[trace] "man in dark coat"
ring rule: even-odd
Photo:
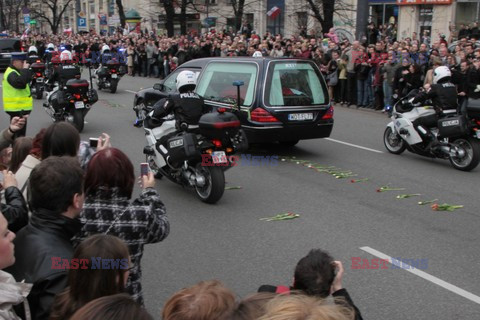
[[[50,309],[56,295],[64,290],[67,284],[67,278],[68,266],[74,250],[70,239],[82,228],[78,217],[83,205],[83,172],[77,159],[68,157],[56,157],[52,156],[44,160],[34,168],[29,178],[30,206],[32,214],[29,224],[19,231],[14,242],[16,263],[7,272],[11,273],[19,283],[23,279],[27,283],[32,283],[33,287],[28,297],[33,320],[45,320],[49,318]]]
[[[334,261],[332,257],[325,251],[318,249],[312,249],[309,253],[298,262],[295,269],[294,278],[294,282],[292,287],[280,286],[262,285],[257,292],[269,292],[283,294],[287,294],[292,290],[300,291],[306,295],[316,297],[320,299],[324,299],[331,295],[335,298],[341,298],[334,303],[342,305],[354,311],[354,320],[363,320],[362,316],[359,310],[354,304],[349,294],[342,284],[342,279],[344,271],[341,261]]]

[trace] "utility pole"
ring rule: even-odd
[[[357,0],[357,4],[356,25],[356,29],[355,34],[356,40],[361,40],[362,37],[366,35],[366,29],[368,22],[369,13],[369,9],[368,0]]]

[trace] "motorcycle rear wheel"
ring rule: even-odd
[[[217,202],[222,196],[224,192],[225,188],[225,180],[224,173],[221,167],[213,166],[203,166],[199,163],[197,166],[197,171],[204,176],[205,180],[205,186],[200,188],[200,187],[195,186],[196,193],[200,200],[206,203],[213,204]]]
[[[75,109],[73,112],[72,117],[73,115],[73,124],[79,132],[83,132],[82,131],[84,127],[84,114],[82,109]]]
[[[407,146],[406,142],[399,135],[393,131],[391,127],[387,127],[385,130],[384,135],[384,144],[386,148],[390,153],[395,154],[400,154],[404,152]]]
[[[463,171],[470,171],[477,167],[480,161],[480,143],[478,140],[468,137],[463,137],[457,139],[452,142],[452,145],[457,147],[465,152],[465,155],[461,156],[456,156],[450,155],[449,159],[451,164],[455,169]]]
[[[42,99],[43,97],[43,89],[41,85],[36,85],[35,96],[36,99]]]
[[[117,83],[111,83],[110,90],[111,93],[115,93],[117,90],[117,85],[118,87]]]

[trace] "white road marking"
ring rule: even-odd
[[[461,296],[478,304],[480,304],[480,297],[469,292],[456,286],[442,280],[425,272],[418,269],[414,269],[408,265],[408,268],[403,268],[403,266],[407,267],[407,263],[406,265],[402,260],[402,269],[418,276],[433,283]],[[386,259],[391,262],[393,258],[389,256],[369,247],[360,247],[360,249],[382,259]]]
[[[342,141],[330,138],[324,138],[327,140],[338,143],[353,147],[361,149],[372,152],[379,153],[385,153],[382,151],[365,147],[358,145],[357,145]]]
[[[136,91],[126,90],[125,91],[136,94],[137,92]]]

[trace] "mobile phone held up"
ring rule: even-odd
[[[150,168],[149,169],[149,164],[147,163],[141,163],[140,166],[140,170],[141,176],[148,175]]]
[[[97,138],[89,138],[90,143],[90,147],[93,148],[97,148],[99,139]]]

